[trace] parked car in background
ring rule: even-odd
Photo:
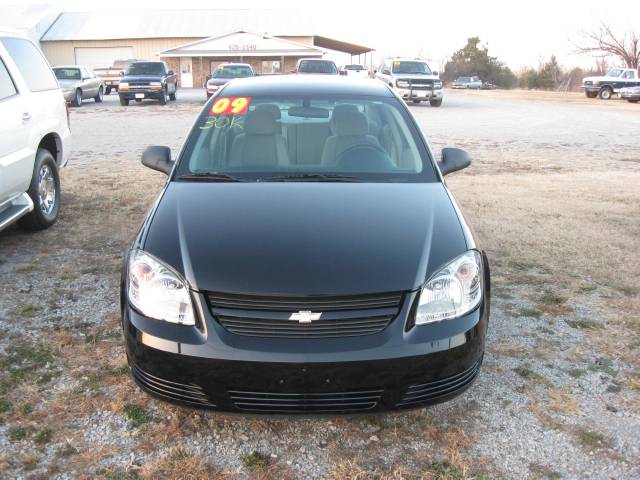
[[[109,95],[113,89],[117,91],[121,76],[123,75],[125,69],[131,64],[142,60],[131,59],[126,60],[115,60],[113,66],[104,68],[97,68],[93,70],[103,81],[105,88],[104,94]]]
[[[93,71],[83,66],[74,65],[70,66],[57,66],[52,68],[63,92],[65,100],[75,107],[81,106],[82,100],[89,99],[93,99],[98,103],[103,102],[104,87],[102,79],[96,75]]]
[[[60,209],[60,187],[59,170],[66,164],[70,139],[70,134],[68,113],[63,94],[54,74],[38,47],[30,39],[0,31],[0,231],[18,220],[25,229],[38,230],[47,228],[55,223]]]
[[[416,104],[425,101],[429,101],[431,106],[437,107],[441,106],[443,99],[443,84],[436,71],[432,71],[427,63],[423,60],[418,59],[396,58],[389,58],[382,61],[378,70],[374,72],[374,77],[387,84],[397,92],[400,97],[407,101],[411,101]]]
[[[636,86],[632,87],[625,87],[620,90],[620,94],[621,98],[626,100],[632,103],[636,103],[640,101],[640,86]]]
[[[462,77],[458,77],[452,84],[452,88],[457,89],[478,89],[482,88],[483,83],[478,76],[464,76]]]
[[[490,282],[488,261],[442,177],[471,165],[468,154],[456,148],[443,148],[441,161],[435,159],[417,123],[402,100],[381,82],[316,75],[305,78],[292,75],[233,80],[203,107],[175,160],[168,146],[148,147],[141,163],[168,176],[124,258],[120,286],[122,329],[132,376],[140,387],[156,397],[185,405],[248,414],[352,414],[416,408],[451,399],[468,389],[481,369],[490,310]],[[282,131],[278,118],[286,118],[286,132]]]
[[[488,82],[484,82],[481,87],[482,90],[493,90],[497,89],[497,86],[494,84]]]
[[[583,88],[587,97],[592,98],[598,97],[604,100],[609,100],[615,93],[619,93],[622,88],[627,87],[640,86],[640,79],[638,75],[638,70],[631,68],[613,68],[604,76],[593,76],[584,78],[581,88]]]
[[[211,76],[206,83],[206,93],[208,99],[217,92],[219,88],[234,78],[242,78],[255,76],[255,73],[250,64],[242,63],[224,63],[217,66],[214,72],[212,72]]]
[[[133,62],[125,71],[123,76],[120,81],[118,91],[119,98],[121,106],[128,106],[130,99],[139,102],[145,99],[152,99],[159,100],[162,105],[166,104],[168,100],[175,101],[177,93],[177,78],[173,71],[169,70],[165,62]]]
[[[298,60],[295,73],[300,74],[316,74],[339,75],[339,71],[334,61],[314,58],[307,58]]]
[[[351,76],[365,78],[369,78],[369,70],[362,65],[356,64],[349,64],[345,65],[343,70],[347,76]]]

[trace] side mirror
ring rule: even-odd
[[[344,76],[348,75],[347,74],[347,71],[345,70],[340,70],[339,73],[339,75]]]
[[[438,71],[434,71],[431,73],[435,76],[438,76],[439,74],[439,72]]]
[[[461,170],[467,167],[471,164],[471,161],[468,154],[463,150],[455,148],[444,148],[442,151],[442,159],[439,163],[439,167],[443,176],[453,172]]]
[[[151,169],[162,172],[169,175],[173,167],[174,162],[171,159],[171,152],[169,147],[163,146],[150,146],[145,149],[142,155],[142,164]]]
[[[386,75],[390,75],[390,71],[388,69],[384,69],[383,71],[382,69],[382,74]]]
[[[174,75],[174,72],[171,70],[170,70],[166,73],[169,75]]]
[[[119,76],[124,76],[124,71],[120,71],[119,74]]]
[[[377,71],[375,68],[373,71],[374,76],[376,73],[377,75]]]

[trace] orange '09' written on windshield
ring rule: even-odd
[[[209,114],[214,115],[237,114],[241,115],[245,114],[251,101],[251,97],[223,97],[216,100],[211,107]]]

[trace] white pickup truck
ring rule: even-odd
[[[587,77],[583,79],[582,87],[585,91],[585,95],[590,98],[600,97],[601,99],[608,100],[616,93],[618,93],[622,88],[627,87],[640,86],[640,78],[637,70],[632,68],[613,68],[605,76],[595,76]]]
[[[0,230],[19,220],[22,227],[31,230],[39,230],[47,228],[56,222],[60,206],[60,188],[59,169],[65,165],[70,138],[68,113],[61,89],[49,65],[36,45],[29,39],[0,30]]]

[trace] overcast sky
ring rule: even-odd
[[[623,0],[609,4],[600,0],[574,0],[498,1],[494,0],[418,1],[388,2],[332,0],[309,1],[297,0],[234,0],[228,3],[197,0],[136,0],[132,2],[111,2],[88,0],[40,0],[32,3],[53,3],[68,11],[175,9],[177,4],[184,8],[295,8],[312,17],[315,33],[363,44],[376,48],[378,56],[391,55],[414,56],[420,54],[430,59],[435,69],[454,51],[464,46],[468,37],[479,36],[488,46],[491,54],[497,56],[515,70],[528,65],[535,66],[554,53],[565,66],[590,66],[594,63],[589,57],[575,54],[575,46],[581,31],[594,28],[602,20],[609,22],[616,31],[640,30],[640,0]],[[17,4],[21,0],[0,0],[0,4]]]

